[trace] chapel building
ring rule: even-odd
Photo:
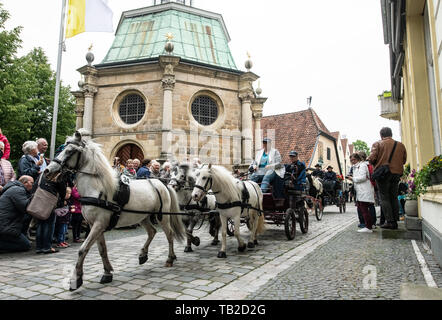
[[[72,92],[77,100],[77,129],[86,128],[94,140],[102,145],[105,155],[111,160],[118,155],[124,163],[128,158],[170,160],[181,161],[198,157],[201,161],[228,166],[236,165],[250,165],[255,152],[254,142],[261,141],[260,121],[264,104],[267,99],[259,97],[254,91],[253,84],[259,77],[250,71],[252,64],[249,58],[245,64],[247,71],[237,69],[228,45],[230,38],[223,17],[219,14],[195,8],[185,1],[161,1],[162,3],[147,7],[123,12],[115,34],[115,40],[101,63],[93,65],[93,55],[90,51],[87,56],[88,64],[78,69],[83,78],[79,84],[80,90]]]

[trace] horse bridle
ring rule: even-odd
[[[202,186],[195,184],[195,186],[194,187],[201,190],[206,194],[208,193],[208,191],[212,189],[213,181],[212,177],[209,177],[206,182],[203,188]],[[210,186],[208,188],[208,186],[210,182]]]
[[[56,158],[55,158],[51,161],[53,161],[61,166],[61,172],[69,172],[74,174],[77,173],[81,173],[91,175],[95,175],[97,174],[80,171],[79,168],[82,153],[78,150],[74,150],[74,152],[70,153],[68,157],[67,157],[62,161]],[[76,163],[74,168],[67,166],[67,160],[68,162],[75,152],[79,153],[78,154]],[[67,142],[65,148],[71,144],[75,145],[75,146],[83,148],[85,143],[81,142]]]
[[[187,178],[183,179],[178,179],[174,177],[169,180],[171,181],[175,181],[178,187],[176,191],[185,190],[192,190],[194,189],[194,185],[188,181],[187,176],[188,178],[187,172],[187,170],[184,175]],[[186,185],[187,183],[187,187]]]

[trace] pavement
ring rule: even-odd
[[[138,254],[147,237],[143,229],[115,230],[105,234],[109,258],[114,270],[113,283],[99,284],[103,271],[102,262],[95,244],[85,259],[83,285],[78,291],[70,292],[68,288],[69,278],[74,267],[80,244],[73,244],[57,253],[48,255],[38,255],[33,251],[24,253],[0,254],[0,300],[237,300],[302,300],[306,299],[379,300],[417,299],[429,292],[428,273],[434,281],[431,290],[436,298],[442,284],[442,272],[440,267],[418,239],[416,244],[426,264],[428,272],[422,272],[422,261],[418,260],[411,239],[384,238],[379,228],[371,234],[357,234],[357,214],[353,204],[348,204],[346,213],[340,214],[337,207],[327,207],[321,222],[311,215],[308,234],[302,234],[298,226],[295,240],[287,241],[283,226],[269,225],[267,231],[260,237],[258,246],[243,253],[238,253],[236,239],[228,236],[227,259],[216,258],[220,245],[212,247],[207,225],[195,232],[201,239],[200,247],[193,247],[194,253],[184,253],[184,243],[175,243],[176,260],[172,268],[164,267],[168,254],[166,237],[160,231],[151,244],[147,264],[140,266],[138,262]],[[241,226],[243,240],[248,236],[247,226]]]

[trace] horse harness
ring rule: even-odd
[[[217,208],[222,209],[228,209],[236,207],[241,207],[241,215],[244,211],[246,208],[248,213],[250,209],[254,210],[258,212],[258,216],[262,216],[261,215],[264,211],[259,208],[256,208],[249,204],[250,194],[246,186],[244,181],[239,181],[243,184],[242,197],[241,201],[237,201],[229,203],[216,203]],[[257,197],[258,200],[259,198],[258,193],[254,185],[252,183],[252,187],[253,187]]]

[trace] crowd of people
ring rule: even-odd
[[[32,141],[23,142],[22,149],[23,154],[17,163],[17,174],[9,160],[11,152],[11,147],[8,140],[0,128],[0,156],[1,160],[0,173],[0,252],[14,252],[27,251],[31,249],[31,242],[35,241],[36,254],[48,254],[58,252],[60,248],[65,248],[71,246],[68,242],[68,229],[72,229],[72,242],[79,243],[83,241],[81,237],[83,217],[81,210],[80,197],[73,178],[65,177],[56,182],[48,180],[42,174],[50,161],[45,155],[48,148],[47,140],[43,138]],[[59,197],[58,203],[46,221],[28,215],[27,208],[38,186]],[[87,232],[87,227],[83,231]]]

